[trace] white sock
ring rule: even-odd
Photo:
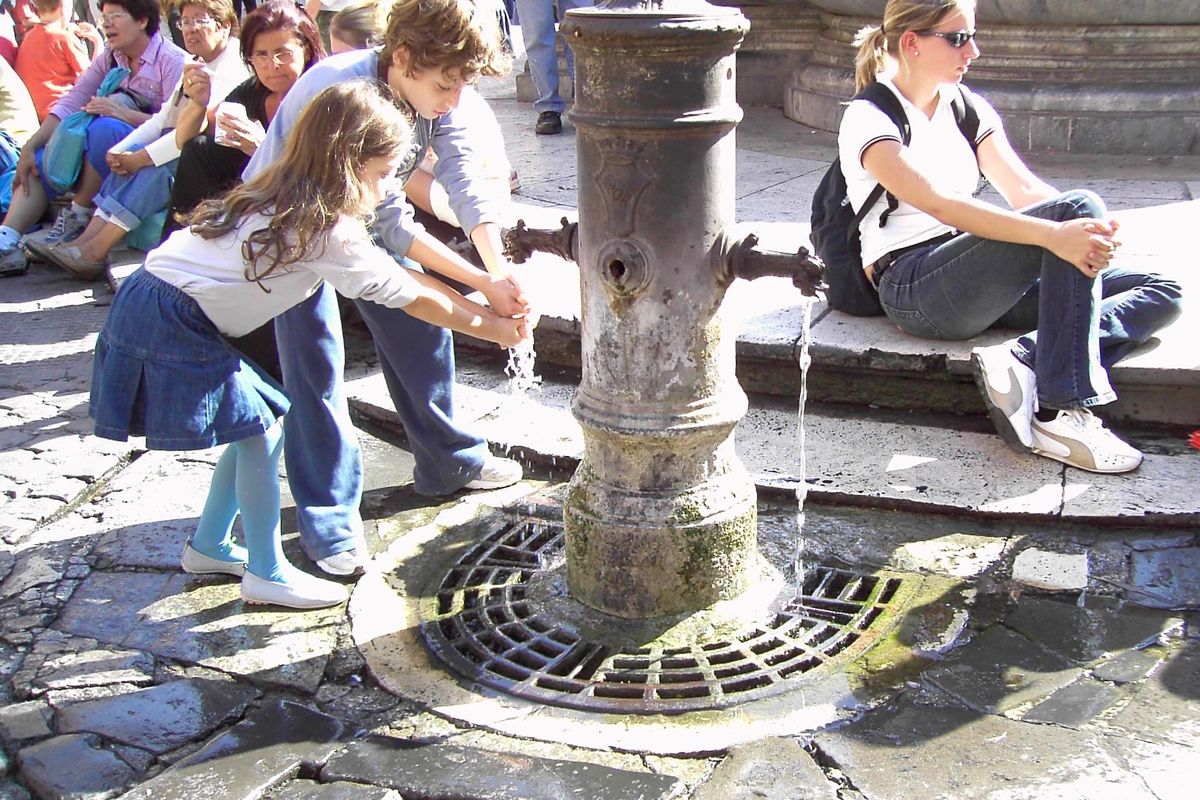
[[[71,207],[70,205],[73,215],[80,219],[85,219],[90,218],[94,211],[94,208],[82,206],[72,200]]]
[[[0,247],[6,247],[14,244],[20,240],[21,234],[13,228],[6,226],[0,226]]]

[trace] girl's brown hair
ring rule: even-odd
[[[397,49],[405,50],[408,74],[434,69],[451,73],[463,80],[471,81],[480,76],[503,76],[511,70],[511,57],[504,48],[495,5],[489,0],[396,0],[389,13],[380,59],[382,64],[391,64]]]
[[[875,81],[877,75],[886,69],[886,56],[898,58],[900,37],[907,31],[926,31],[934,28],[955,11],[974,12],[975,0],[888,0],[881,25],[864,27],[857,34],[853,43],[858,48],[855,65],[856,93]]]
[[[193,233],[208,240],[234,232],[249,215],[258,213],[270,218],[267,227],[251,232],[242,246],[246,279],[258,282],[276,270],[304,259],[320,258],[324,251],[324,236],[343,215],[370,220],[376,199],[365,191],[358,174],[369,159],[380,157],[394,157],[411,147],[412,119],[398,104],[390,88],[374,80],[354,80],[327,87],[308,103],[287,139],[283,154],[265,170],[224,196],[203,202],[186,220]]]

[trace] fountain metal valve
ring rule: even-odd
[[[827,290],[824,264],[807,249],[801,245],[796,253],[788,253],[760,248],[758,235],[750,232],[731,246],[723,261],[726,281],[736,277],[751,280],[770,275],[790,278],[793,284],[807,297],[813,297]]]
[[[516,264],[524,264],[534,252],[547,252],[577,263],[578,233],[578,224],[569,222],[567,218],[563,216],[560,229],[535,229],[527,227],[524,220],[518,220],[515,227],[502,232],[504,255]]]

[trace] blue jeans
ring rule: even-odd
[[[335,291],[325,283],[311,297],[274,320],[284,383],[293,405],[285,418],[285,461],[290,488],[297,504],[301,541],[309,555],[317,560],[362,545],[362,523],[359,511],[362,489],[361,452],[344,393],[344,345]],[[446,330],[417,320],[401,310],[361,300],[356,304],[372,333],[385,379],[415,458],[414,489],[426,495],[450,494],[478,476],[488,450],[485,440],[463,430],[454,422],[452,396],[455,377],[452,335]]]
[[[554,6],[556,2],[564,16],[568,10],[593,7],[593,0],[515,0],[531,76],[538,94],[534,107],[537,112],[552,111],[561,113],[565,108],[565,103],[559,94],[559,77],[557,53],[555,45],[556,37]],[[566,45],[565,52],[569,74],[574,76],[573,55],[570,47]]]
[[[112,172],[105,178],[95,199],[96,207],[107,214],[112,222],[128,232],[137,229],[144,220],[159,211],[165,210],[170,199],[178,163],[176,159],[160,166],[151,165],[144,167],[129,175],[118,175]],[[142,149],[142,145],[136,145],[130,152]]]
[[[1117,268],[1106,269],[1094,280],[1042,247],[989,240],[964,233],[940,245],[913,250],[898,258],[881,276],[879,290],[881,303],[888,317],[904,331],[920,337],[950,340],[968,339],[993,326],[1037,328],[1015,340],[1013,354],[1035,372],[1039,403],[1054,410],[1102,405],[1116,399],[1106,370],[1180,315],[1182,290],[1176,282],[1159,276]],[[1072,191],[1022,210],[1027,215],[1059,221],[1081,218],[1108,218],[1102,199],[1087,191]]]

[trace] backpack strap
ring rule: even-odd
[[[907,145],[911,138],[911,128],[905,111],[899,99],[888,87],[881,83],[875,82],[868,86],[852,99],[869,101],[886,114],[901,132],[901,145]],[[862,220],[884,194],[885,190],[882,184],[876,184],[859,210],[855,215],[849,227],[848,238],[852,238],[859,229]],[[888,207],[881,216],[880,227],[886,224],[887,217],[898,207],[898,201],[891,193],[887,193]]]
[[[977,139],[980,122],[977,109],[974,102],[973,93],[964,85],[960,83],[957,88],[960,94],[951,101],[951,106],[955,119],[960,131],[971,147],[973,153],[977,153],[978,147]]]
[[[852,99],[862,99],[871,102],[887,115],[900,131],[902,145],[907,145],[911,138],[911,128],[902,104],[893,92],[881,83],[875,81]],[[951,106],[956,123],[973,152],[977,154],[978,144],[976,140],[980,122],[972,91],[960,83],[958,87],[958,96],[952,99]],[[886,194],[888,206],[880,217],[879,227],[884,227],[891,212],[898,208],[898,200],[880,184],[876,184],[850,224],[848,238],[852,238],[859,229],[862,220],[882,196]]]

